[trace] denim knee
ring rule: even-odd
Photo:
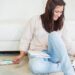
[[[35,60],[30,60],[29,63],[30,70],[34,73],[49,73],[49,70],[50,66],[49,62],[44,62],[44,60],[42,59],[38,60],[40,59],[36,60],[38,59],[33,59]]]
[[[60,35],[58,33],[57,31],[52,31],[54,32],[49,33],[49,37],[53,37],[52,38]]]
[[[55,64],[51,62],[50,62],[47,60],[40,59],[38,58],[39,59],[36,58],[34,59],[29,60],[29,65],[30,69],[32,72],[33,73],[42,73],[46,74],[47,73],[56,72],[61,70],[61,66],[57,64]]]

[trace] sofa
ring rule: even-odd
[[[70,55],[75,56],[75,32],[74,34],[75,30],[75,22],[72,20],[68,21],[67,19],[67,21],[65,20],[63,29],[62,30],[62,38],[66,46],[67,50],[69,54]]]
[[[22,33],[23,29],[24,31],[25,21],[23,22],[18,22],[20,21],[16,22],[18,21],[14,22],[16,21],[12,22],[14,21],[10,22],[12,21],[7,21],[5,22],[0,22],[0,51],[10,51],[8,50],[12,51],[19,50],[18,47],[19,49],[19,41],[21,37]]]

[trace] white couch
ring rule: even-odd
[[[62,37],[64,41],[67,48],[68,52],[70,55],[74,55],[75,57],[75,21],[73,20],[67,21],[69,20],[65,21],[64,26],[62,32]]]
[[[19,47],[19,41],[20,39],[25,26],[25,20],[24,22],[22,21],[23,22],[19,21],[14,22],[16,21],[9,21],[3,22],[5,21],[1,22],[0,23],[0,51],[11,51],[20,50],[18,49]]]

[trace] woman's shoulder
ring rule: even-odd
[[[39,24],[40,26],[41,20],[41,19],[40,15],[36,15],[36,16],[31,17],[29,21],[26,23],[32,26],[37,27]]]
[[[29,21],[39,21],[41,19],[40,15],[36,15],[36,16],[31,17]]]
[[[41,18],[40,15],[36,15],[36,16],[31,17],[27,22],[26,26],[28,27],[28,26],[32,28],[36,28],[40,26],[37,25],[40,25]]]

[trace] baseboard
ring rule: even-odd
[[[0,51],[0,55],[18,55],[20,52],[21,51]]]

